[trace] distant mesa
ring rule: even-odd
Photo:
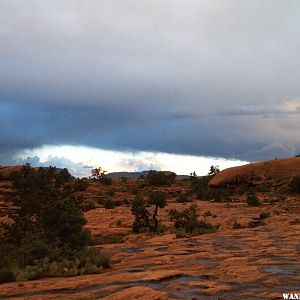
[[[115,180],[119,180],[123,178],[130,179],[137,179],[141,177],[142,176],[146,177],[150,171],[149,169],[148,171],[136,172],[112,172],[107,174],[107,177],[112,179]],[[19,171],[21,170],[23,166],[22,165],[19,165],[15,166],[0,166],[0,175],[3,179],[7,179],[14,172]],[[176,178],[179,179],[186,179],[190,177],[187,175],[177,175]],[[170,171],[162,171],[166,174],[168,174],[173,173]],[[61,168],[57,168],[57,170],[61,170]]]
[[[296,156],[291,158],[277,159],[278,158],[271,160],[262,162],[252,163],[245,165],[226,169],[217,174],[209,183],[209,187],[236,186],[241,184],[254,185],[266,184],[272,186],[280,186],[284,185],[289,184],[294,177],[300,175],[300,156]]]
[[[149,174],[150,170],[149,171],[135,172],[112,172],[107,174],[107,177],[112,179],[114,180],[118,180],[123,178],[132,179],[137,179],[141,177],[142,176],[146,177]],[[177,175],[176,178],[179,179],[185,179],[190,177],[187,175]],[[172,173],[171,171],[163,171],[166,175]]]

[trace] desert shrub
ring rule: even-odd
[[[174,182],[176,178],[176,174],[172,172],[166,172],[151,170],[147,175],[145,179],[145,184],[146,184],[150,186],[159,186],[170,185]]]
[[[81,208],[84,212],[95,209],[96,208],[95,203],[90,202],[86,202],[82,204],[81,204],[80,208],[81,206]]]
[[[209,173],[208,171],[208,176],[213,177],[219,173],[220,171],[219,166],[213,166],[213,164],[210,168]]]
[[[248,223],[248,227],[253,228],[266,225],[266,223],[262,220],[258,219],[260,220],[253,219],[255,220],[253,220]]]
[[[90,243],[88,243],[92,246],[98,245],[102,242],[101,241],[100,237],[95,235],[91,235],[90,239]]]
[[[121,182],[125,183],[126,181],[127,183],[128,178],[126,177],[121,177]]]
[[[191,180],[191,186],[192,190],[196,195],[197,198],[203,200],[209,200],[213,199],[216,201],[220,201],[225,198],[230,196],[230,191],[228,188],[224,187],[218,187],[210,188],[208,185],[209,181],[211,180],[214,175],[206,175],[208,176],[195,177],[191,177],[190,182]]]
[[[211,178],[207,176],[204,176],[200,177],[192,178],[191,183],[191,187],[194,193],[196,193],[197,198],[200,199],[207,199],[208,191],[208,183],[210,179]]]
[[[159,191],[154,191],[149,194],[148,203],[149,205],[153,205],[155,206],[154,211],[152,217],[151,231],[156,232],[157,232],[158,224],[157,213],[158,215],[158,208],[163,208],[166,206],[167,202],[166,203],[167,198],[167,194],[163,192]]]
[[[14,221],[9,224],[2,224],[0,244],[0,253],[6,253],[5,257],[0,256],[0,270],[2,281],[6,281],[10,278],[18,280],[34,279],[49,276],[71,276],[81,274],[75,267],[75,262],[79,257],[92,255],[101,259],[102,253],[87,249],[90,242],[90,232],[83,227],[86,223],[81,208],[81,198],[76,196],[74,187],[77,183],[71,176],[66,169],[58,170],[54,167],[33,169],[25,165],[22,170],[14,173],[11,177],[16,194],[11,200],[14,206],[19,208],[10,213],[10,218]],[[65,261],[73,267],[71,268],[65,267]],[[57,268],[53,271],[55,264]],[[10,275],[9,271],[15,276]]]
[[[106,200],[107,199],[100,197],[102,198],[98,198],[97,201],[97,203],[101,205],[105,205],[104,204]]]
[[[120,199],[116,199],[115,201],[114,199],[114,203],[116,207],[119,206],[123,205],[122,204],[122,200]]]
[[[116,205],[115,206],[115,202],[110,199],[108,199],[104,201],[104,207],[107,209],[114,209]]]
[[[132,205],[131,212],[135,217],[135,221],[133,222],[132,229],[134,233],[138,233],[148,231],[157,233],[158,229],[159,222],[157,218],[158,213],[158,209],[165,207],[167,203],[166,201],[167,197],[166,193],[158,191],[154,191],[149,194],[147,203],[142,197],[137,197],[132,201]],[[150,211],[146,206],[154,206],[152,216]]]
[[[184,180],[189,181],[187,180],[191,180],[191,181],[195,179],[197,179],[198,175],[197,177],[196,171],[192,171],[194,172],[191,172],[189,178],[184,178]]]
[[[246,201],[248,205],[249,206],[259,206],[260,204],[260,203],[255,193],[250,193],[247,197]]]
[[[104,170],[100,167],[96,168],[93,168],[91,171],[91,176],[90,178],[94,180],[104,184],[107,185],[111,185],[113,183],[113,179],[108,177],[107,175],[107,171]]]
[[[177,202],[181,203],[185,203],[188,202],[188,196],[189,195],[185,194],[180,193],[177,197]]]
[[[136,197],[132,202],[132,204],[131,211],[135,218],[135,220],[133,223],[132,227],[132,231],[135,233],[139,233],[145,230],[150,227],[149,214],[150,216],[150,214],[146,206],[146,203],[143,197]]]
[[[191,205],[189,208],[184,210],[185,211],[180,212],[175,209],[171,209],[169,213],[171,219],[174,223],[174,227],[178,230],[178,228],[182,234],[184,230],[187,234],[196,235],[197,235],[214,232],[218,229],[217,228],[211,224],[197,219],[196,206],[197,205]]]
[[[131,203],[130,202],[128,199],[123,199],[122,201],[122,205],[127,206]]]
[[[225,193],[223,188],[214,188],[209,191],[208,196],[208,197],[206,198],[213,199],[218,202],[222,200],[224,197],[225,199]]]
[[[0,269],[0,284],[2,283],[6,283],[16,281],[16,278],[14,273],[10,267],[8,266],[4,266],[4,267]]]
[[[115,195],[115,191],[113,190],[109,190],[107,193],[107,195],[113,197]]]
[[[295,176],[292,180],[290,184],[290,190],[293,194],[294,193],[300,194],[300,176]]]
[[[103,178],[101,182],[106,185],[112,185],[113,183],[113,179],[106,176],[106,177]]]
[[[143,185],[143,187],[139,185],[139,187],[140,188],[136,187],[135,187],[131,189],[131,191],[132,195],[138,196],[137,195],[139,194],[140,190],[138,189],[141,188],[145,187]]]
[[[128,199],[116,199],[115,201],[114,199],[115,206],[128,205],[130,203]]]
[[[177,238],[184,238],[191,235],[189,232],[188,234],[184,228],[175,228],[174,234],[175,233]]]
[[[239,195],[244,195],[249,190],[249,186],[246,184],[240,183],[235,189],[235,193]]]
[[[107,171],[104,170],[100,167],[96,167],[91,170],[91,178],[98,181],[102,181],[106,176]]]
[[[107,236],[101,237],[100,242],[100,244],[111,244],[122,243],[124,238],[126,235],[127,234],[119,233],[114,233],[116,234],[112,234]]]
[[[146,178],[144,174],[141,174],[139,177],[139,179],[144,180]]]
[[[270,187],[266,186],[268,185],[261,184],[257,186],[256,187],[257,192],[260,192],[265,193],[270,191]]]
[[[241,229],[242,227],[243,226],[239,223],[235,222],[234,223],[232,227],[232,229]]]
[[[265,211],[263,212],[261,212],[259,216],[260,219],[265,219],[269,217],[270,215],[271,214]]]
[[[253,228],[266,225],[267,224],[263,221],[250,221],[248,225],[250,228]]]
[[[76,179],[74,183],[74,187],[75,191],[85,191],[87,189],[88,185],[88,181],[85,179],[78,179],[80,178]]]
[[[160,223],[157,224],[159,225],[157,225],[155,233],[160,234],[162,234],[166,232],[167,228],[166,226]]]
[[[1,283],[19,280],[33,280],[45,277],[54,277],[61,276],[59,277],[73,276],[98,273],[104,268],[110,267],[110,256],[102,253],[97,248],[88,248],[78,251],[71,256],[66,256],[61,252],[59,248],[54,248],[53,245],[42,245],[39,240],[40,245],[37,247],[33,245],[26,245],[27,250],[31,251],[30,255],[23,246],[19,251],[10,252],[6,258],[6,264],[2,264],[0,268],[0,281]],[[47,253],[41,248],[47,248]],[[42,249],[42,253],[38,251]]]

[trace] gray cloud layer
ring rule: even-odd
[[[77,0],[29,1],[0,0],[0,163],[5,163],[14,151],[46,144],[78,144],[113,149],[130,149],[217,156],[253,160],[297,153],[300,149],[299,135],[300,123],[299,111],[300,105],[300,1],[255,0],[243,1],[144,0],[136,1],[121,0],[91,1]]]

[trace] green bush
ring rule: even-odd
[[[113,201],[115,202],[114,203],[116,207],[123,205],[122,204],[122,200],[118,199],[117,199]]]
[[[109,190],[107,193],[107,195],[113,197],[115,195],[115,191],[113,190]]]
[[[259,216],[260,219],[265,219],[269,217],[270,215],[270,213],[266,212],[261,212]]]
[[[101,205],[105,205],[104,204],[106,200],[107,199],[100,197],[102,198],[98,198],[97,201],[97,203]]]
[[[186,194],[182,194],[180,193],[177,197],[177,202],[181,203],[185,203],[188,202],[188,195]]]
[[[16,277],[15,277],[14,273],[9,266],[5,266],[0,269],[0,284],[2,283],[6,283],[16,281]]]
[[[127,183],[128,178],[126,177],[121,177],[121,182],[125,183],[126,181]]]
[[[145,183],[150,186],[159,186],[170,185],[174,182],[176,178],[176,174],[172,172],[165,172],[152,170],[150,171],[149,171],[145,179]]]
[[[191,205],[189,208],[184,210],[185,211],[180,212],[175,209],[170,210],[169,214],[171,219],[174,223],[174,228],[179,229],[182,234],[184,231],[188,234],[193,235],[198,235],[208,233],[216,232],[217,228],[211,224],[197,219],[196,206],[197,205]]]
[[[190,233],[187,233],[185,229],[183,228],[176,228],[175,231],[176,237],[179,238],[184,238],[190,236]]]
[[[160,223],[157,224],[159,225],[157,225],[155,233],[160,234],[161,234],[165,233],[167,229],[166,226]]]
[[[115,201],[114,199],[115,206],[118,206],[125,205],[125,206],[129,204],[130,203],[128,199],[116,199]]]
[[[232,227],[232,229],[241,229],[242,227],[243,226],[239,223],[235,222],[234,223]]]
[[[97,250],[88,248],[91,238],[90,232],[83,227],[86,223],[81,208],[81,198],[76,196],[76,190],[78,190],[78,182],[72,178],[66,169],[60,170],[52,167],[35,169],[25,165],[22,170],[13,174],[11,178],[16,194],[11,200],[14,206],[19,207],[8,216],[14,221],[9,224],[2,224],[0,243],[0,252],[6,255],[0,257],[0,277],[2,282],[13,280],[28,280],[52,276],[72,276],[94,271],[91,265],[96,264],[99,269],[109,265],[108,258]],[[89,265],[78,266],[76,262],[82,259],[89,260]]]
[[[57,257],[50,252],[48,257],[44,257],[39,259],[35,259],[28,264],[23,265],[19,263],[20,259],[20,254],[9,259],[10,264],[3,265],[0,269],[0,283],[23,280],[33,280],[48,277],[64,277],[99,273],[104,268],[108,268],[110,265],[110,256],[102,253],[97,248],[90,248],[85,250],[81,251],[76,254],[76,258]],[[53,253],[57,251],[57,249],[53,249]],[[10,266],[14,264],[14,268]]]
[[[132,201],[132,205],[131,212],[135,217],[135,221],[133,222],[132,229],[134,233],[138,233],[148,231],[156,233],[158,232],[159,222],[157,218],[158,213],[158,209],[166,206],[167,202],[167,194],[163,192],[159,191],[154,191],[149,194],[147,203],[142,197],[137,197]],[[151,217],[150,211],[146,206],[155,206]]]
[[[122,201],[122,205],[127,206],[131,203],[130,202],[128,199],[123,199]]]
[[[93,203],[91,202],[87,202],[82,204],[81,203],[81,208],[84,212],[95,209],[96,207],[97,206]]]
[[[133,223],[132,227],[132,231],[135,233],[139,233],[150,227],[150,223],[149,216],[150,214],[146,206],[146,203],[143,197],[136,197],[132,202],[132,204],[131,211],[135,218],[135,220]]]
[[[266,225],[266,223],[262,220],[257,220],[255,219],[253,220],[248,223],[248,227],[253,228]]]
[[[201,200],[210,200],[214,199],[216,201],[220,201],[229,197],[230,196],[230,192],[229,188],[221,187],[215,188],[217,187],[211,188],[208,185],[208,184],[212,177],[213,176],[204,176],[200,177],[194,178],[191,181],[191,187],[194,193],[196,193],[196,197]]]
[[[260,184],[262,185],[258,185],[256,188],[257,191],[260,192],[265,193],[270,191],[270,187],[266,186],[268,185]]]
[[[213,164],[210,168],[209,173],[208,171],[208,176],[213,177],[219,173],[220,171],[219,166],[213,166]]]
[[[198,199],[207,199],[208,191],[208,183],[210,179],[210,177],[208,176],[204,176],[200,177],[196,177],[191,179],[191,187],[193,191],[194,192],[195,192]]]
[[[88,181],[85,179],[76,179],[74,183],[74,187],[75,191],[85,191],[87,189],[88,185]]]
[[[290,190],[293,194],[294,193],[300,194],[300,176],[295,176],[292,180],[290,184]]]
[[[249,207],[250,206],[259,206],[260,204],[260,203],[256,195],[257,194],[252,193],[248,195],[246,201]]]
[[[167,202],[167,194],[163,192],[159,191],[154,191],[149,194],[148,203],[149,205],[153,205],[155,206],[154,211],[152,217],[152,221],[150,229],[153,232],[157,232],[157,230],[159,222],[157,218],[158,210],[159,208],[163,208],[166,206]]]
[[[110,199],[108,199],[104,201],[104,207],[107,209],[114,209],[116,205],[115,206],[115,202]]]

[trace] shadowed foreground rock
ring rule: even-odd
[[[295,291],[299,285],[300,277],[300,265],[299,240],[300,224],[290,225],[291,220],[297,220],[298,208],[293,212],[283,212],[279,215],[273,215],[266,220],[266,225],[255,228],[245,228],[233,231],[230,226],[235,219],[246,225],[259,212],[260,208],[247,206],[239,203],[228,206],[224,203],[214,203],[198,201],[200,207],[204,210],[210,210],[217,214],[217,218],[209,217],[212,221],[223,224],[220,232],[193,237],[178,238],[173,234],[167,234],[153,237],[142,234],[136,235],[130,233],[130,223],[126,224],[128,231],[127,235],[120,243],[99,245],[102,251],[112,253],[112,267],[102,274],[65,278],[54,278],[23,282],[1,284],[0,299],[121,299],[202,299],[207,300],[228,299],[281,299],[283,291]],[[101,228],[106,223],[107,233],[115,231],[116,222],[121,216],[125,217],[130,215],[130,208],[121,207],[112,214],[104,215],[102,209],[90,210],[86,215],[89,221],[88,225],[98,232],[95,224],[97,215],[102,218]],[[163,220],[167,219],[165,208],[159,217]],[[184,204],[170,204],[169,210],[173,205],[180,209]]]

